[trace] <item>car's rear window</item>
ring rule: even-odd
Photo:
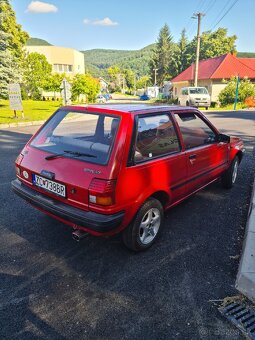
[[[107,164],[115,138],[119,125],[120,117],[116,116],[112,116],[100,113],[92,113],[76,111],[59,110],[48,122],[39,133],[32,141],[30,145],[41,150],[54,154],[63,154],[63,157],[71,157],[88,162],[99,164]]]

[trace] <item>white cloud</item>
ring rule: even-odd
[[[54,5],[49,3],[38,1],[32,1],[28,6],[26,12],[35,13],[44,13],[57,12],[58,10],[58,8]]]
[[[99,19],[92,21],[88,19],[85,19],[83,20],[84,24],[89,24],[103,26],[114,26],[118,25],[118,23],[113,21],[108,17],[104,17],[106,18],[99,20],[101,19]]]

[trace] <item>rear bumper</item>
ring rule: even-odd
[[[100,233],[106,233],[111,232],[118,228],[120,225],[124,216],[124,212],[120,212],[112,215],[106,215],[84,210],[73,207],[64,203],[51,198],[47,197],[42,194],[38,192],[33,190],[25,185],[17,179],[11,182],[12,188],[15,193],[36,207],[44,211],[54,215],[67,221],[75,224],[78,226],[86,228],[89,231]]]

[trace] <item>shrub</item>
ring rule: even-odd
[[[235,77],[229,80],[226,87],[220,92],[219,96],[219,100],[222,106],[224,106],[228,104],[234,103],[235,99],[236,91],[237,78]],[[255,86],[251,83],[249,79],[245,78],[240,81],[239,88],[238,101],[240,102],[244,102],[246,98],[251,96],[255,96]]]

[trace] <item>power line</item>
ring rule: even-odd
[[[223,19],[230,11],[239,0],[234,0],[234,2],[232,4],[223,15],[218,21],[211,29],[212,31]]]
[[[218,13],[215,18],[216,19],[211,22],[213,22],[217,21],[220,17],[224,11],[228,6],[229,5],[231,0],[227,0],[227,1],[223,7],[222,7]]]
[[[192,13],[195,13],[200,12],[202,7],[203,7],[207,0],[198,0],[196,7],[195,5],[196,10]],[[186,29],[186,33],[188,36],[190,32],[195,30],[195,24],[193,20],[192,19],[189,23],[188,27]],[[191,16],[189,20],[193,18]]]
[[[209,2],[209,3],[205,10],[204,11],[206,14],[213,8],[216,3],[217,0],[211,0],[211,2]]]

